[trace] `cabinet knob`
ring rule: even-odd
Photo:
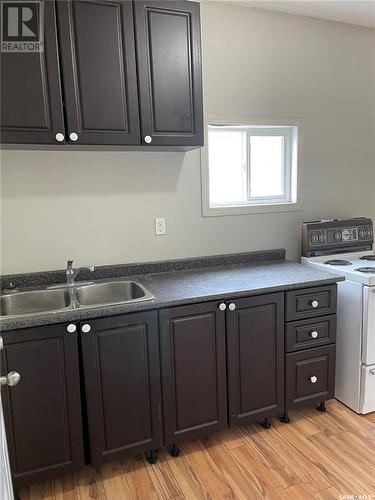
[[[310,303],[310,304],[312,307],[313,308],[317,308],[319,304],[320,303],[316,300],[312,300]]]
[[[221,311],[225,311],[227,307],[228,306],[224,303],[221,303],[219,306],[219,310]]]
[[[6,385],[10,386],[14,386],[18,384],[20,380],[21,377],[19,373],[15,371],[11,371],[5,376],[0,377],[0,386]]]
[[[91,330],[91,326],[89,324],[85,324],[81,326],[83,327],[81,328],[83,333],[89,333]]]
[[[78,134],[74,132],[71,132],[69,136],[70,140],[74,142],[78,140]]]
[[[75,333],[77,329],[76,325],[74,324],[69,324],[67,327],[67,332],[70,333]]]
[[[310,379],[311,383],[315,384],[317,381],[319,379],[315,376],[311,376]]]
[[[236,305],[234,303],[230,303],[229,306],[228,305],[230,311],[234,311],[236,309]]]
[[[318,336],[318,332],[316,331],[312,331],[310,334],[313,339],[317,338]]]
[[[57,133],[56,133],[55,137],[56,141],[60,142],[64,141],[65,138],[63,133],[59,132]]]
[[[152,143],[152,137],[150,135],[146,135],[144,138],[145,143],[149,144]]]

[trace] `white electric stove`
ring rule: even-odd
[[[338,319],[336,369],[336,398],[358,413],[366,413],[375,411],[375,253],[373,247],[373,231],[372,220],[365,218],[344,220],[315,221],[302,224],[302,264],[345,276],[345,281],[338,284],[338,304],[337,315]]]

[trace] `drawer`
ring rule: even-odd
[[[334,397],[335,379],[335,345],[329,345],[286,355],[286,379],[285,383],[286,395],[286,410],[295,407],[301,406],[326,400]]]
[[[292,352],[334,343],[336,339],[336,332],[337,322],[336,315],[332,315],[312,319],[302,320],[286,324],[285,333],[285,348],[286,352]]]
[[[331,314],[336,314],[337,298],[337,285],[329,285],[331,286],[318,287],[292,291],[286,293],[286,321],[290,321]]]

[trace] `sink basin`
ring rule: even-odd
[[[128,280],[120,280],[118,281],[104,282],[88,284],[68,288],[63,285],[56,285],[60,288],[47,288],[21,291],[5,294],[0,296],[0,318],[18,317],[24,315],[34,315],[51,312],[58,312],[63,310],[88,308],[98,306],[103,306],[115,304],[120,304],[151,300],[154,296],[140,284],[134,281]]]
[[[57,290],[36,290],[2,295],[0,299],[0,316],[10,316],[27,315],[44,312],[58,311],[69,307],[70,303],[69,290],[55,289]]]
[[[153,298],[152,294],[145,289],[142,285],[133,281],[115,281],[117,282],[103,283],[88,285],[76,288],[76,299],[81,306],[91,306],[115,304],[149,300]]]

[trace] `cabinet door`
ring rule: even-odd
[[[200,12],[198,3],[182,0],[176,1],[150,0],[152,1],[136,0],[135,5],[136,35],[139,78],[139,88],[143,143],[147,145],[144,137],[150,136],[153,146],[196,146],[203,145],[203,129],[200,28]]]
[[[77,333],[69,334],[66,329],[66,325],[56,325],[1,333],[5,346],[3,353],[3,372],[16,371],[22,376],[20,382],[14,387],[3,387],[2,392],[11,466],[14,479],[17,485],[33,480],[38,480],[50,475],[59,475],[81,467],[84,461],[83,455],[82,425],[78,358]]]
[[[120,145],[136,145],[140,143],[139,119],[132,3],[128,0],[61,0],[57,3],[59,18],[60,43],[62,55],[67,118],[67,129],[69,141],[79,144]]]
[[[227,423],[226,378],[225,345],[225,313],[219,311],[216,303],[206,303],[172,308],[160,311],[162,380],[164,429],[165,444],[171,445],[183,438],[193,438],[207,433],[225,428]]]
[[[283,408],[284,366],[284,297],[282,293],[268,295],[237,300],[233,302],[235,309],[231,310],[227,309],[227,328],[229,407],[230,425],[245,424],[255,419],[279,414]]]
[[[58,144],[55,137],[58,132],[64,134],[64,126],[63,107],[60,80],[55,10],[55,2],[51,0],[37,3],[36,8],[42,8],[44,12],[43,20],[44,38],[44,51],[40,53],[26,52],[1,52],[0,56],[1,72],[1,142],[6,143],[13,143]],[[38,26],[39,31],[42,26]]]
[[[82,345],[91,455],[92,463],[96,464],[109,460],[116,459],[120,456],[156,449],[162,444],[160,377],[157,313],[153,311],[100,319],[84,323],[91,326],[89,333],[82,333]],[[81,324],[81,331],[85,331]]]

